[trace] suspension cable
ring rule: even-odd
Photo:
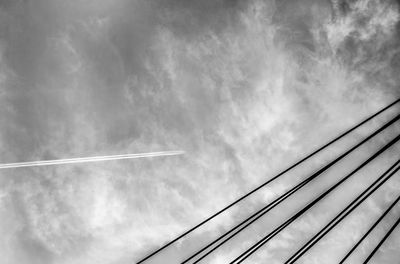
[[[220,243],[202,256],[193,263],[198,263],[222,245],[228,241],[240,232],[256,221],[268,212],[285,200],[300,189],[331,167],[340,160],[372,138],[394,123],[399,119],[400,119],[400,115],[397,115],[391,120],[354,146],[313,174],[273,201],[256,212],[234,227],[224,234],[217,238],[213,241],[204,247],[182,262],[182,264],[186,263],[226,236],[230,233],[237,229],[236,231],[226,238]]]
[[[400,222],[400,216],[397,221],[395,223],[386,234],[383,238],[374,249],[363,263],[364,264],[368,263],[371,258],[373,257],[376,252],[380,247],[386,240],[391,234],[395,229]]]
[[[145,261],[161,251],[174,243],[195,230],[206,223],[249,196],[277,179],[287,172],[291,170],[321,151],[334,143],[339,140],[377,116],[389,109],[395,105],[400,102],[400,98],[393,102],[372,115],[341,134],[321,147],[311,153],[302,159],[268,180],[231,203],[218,211],[201,222],[195,226],[186,231],[177,237],[156,250],[146,256],[136,263],[139,264]]]
[[[392,209],[399,201],[400,199],[400,194],[394,201],[386,210],[375,222],[368,230],[357,242],[348,252],[342,259],[339,263],[339,264],[343,264],[346,260],[354,251],[362,242],[371,232]]]
[[[323,237],[328,233],[338,224],[353,211],[364,201],[397,172],[400,168],[400,166],[396,166],[400,163],[400,160],[398,160],[366,189],[358,196],[344,209],[338,214],[322,229],[315,235],[283,264],[292,264],[296,261],[309,250]]]
[[[255,252],[276,235],[312,207],[337,187],[357,172],[371,161],[377,157],[387,149],[396,143],[400,139],[400,135],[398,135],[382,148],[365,161],[349,174],[343,178],[338,182],[316,198],[306,206],[271,232],[232,261],[230,264],[243,262],[243,261]]]

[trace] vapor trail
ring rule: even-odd
[[[78,158],[62,159],[50,160],[36,161],[24,162],[10,163],[0,164],[0,169],[17,168],[24,167],[45,166],[66,164],[81,163],[93,162],[104,161],[117,160],[128,159],[145,158],[152,157],[169,156],[180,155],[184,154],[184,151],[166,151],[145,153],[129,154],[118,155],[100,156],[86,157]]]

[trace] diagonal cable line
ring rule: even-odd
[[[217,238],[213,241],[204,247],[182,262],[182,264],[186,263],[226,236],[230,233],[237,229],[239,229],[229,236],[216,246],[210,250],[193,263],[198,263],[230,239],[256,221],[264,215],[300,189],[308,183],[317,177],[336,163],[345,157],[350,153],[378,134],[391,125],[397,121],[400,117],[400,115],[398,115],[378,129],[370,135],[357,144],[313,174],[309,177],[301,182],[273,201],[256,212],[234,227],[224,234]],[[244,225],[241,227],[239,226]]]
[[[243,200],[249,196],[277,179],[287,172],[291,170],[318,153],[358,128],[382,113],[389,109],[395,105],[400,102],[400,98],[393,102],[354,126],[348,130],[344,132],[337,137],[327,143],[297,162],[293,164],[278,174],[247,193],[223,208],[188,230],[159,248],[137,262],[139,264],[145,261],[169,246],[198,228],[211,220],[233,206]]]
[[[380,247],[386,240],[391,234],[395,229],[400,222],[400,218],[398,218],[398,219],[395,223],[386,234],[383,238],[374,249],[363,263],[364,264],[368,263],[371,258],[373,257],[376,252]]]
[[[371,232],[392,209],[399,201],[400,199],[400,194],[394,201],[386,210],[375,222],[368,230],[357,242],[348,252],[339,263],[339,264],[343,264],[346,260],[354,251],[362,242]]]
[[[312,207],[326,196],[337,187],[344,182],[361,169],[370,162],[377,157],[387,149],[396,143],[400,139],[400,135],[398,135],[387,144],[379,150],[350,173],[343,178],[338,182],[332,186],[327,190],[316,198],[306,206],[275,229],[260,240],[232,261],[231,260],[230,264],[235,263],[241,263],[247,258],[255,252],[276,235]]]
[[[338,224],[353,211],[364,201],[381,186],[395,174],[400,168],[400,166],[396,166],[400,163],[400,160],[398,160],[366,189],[357,197],[344,209],[337,215],[322,229],[315,235],[283,264],[293,264],[303,255],[310,249],[323,237],[328,233]]]

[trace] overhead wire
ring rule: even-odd
[[[400,102],[400,98],[385,107],[375,113],[352,127],[316,150],[309,154],[305,157],[298,161],[276,175],[250,191],[245,194],[210,216],[205,219],[193,227],[173,239],[162,246],[156,250],[147,255],[136,263],[139,264],[145,261],[163,250],[179,240],[190,233],[197,229],[217,216],[221,214],[230,208],[264,187],[270,183],[276,180],[283,175],[318,153],[347,135],[382,113],[389,109],[395,105]]]
[[[359,206],[363,202],[371,195],[388,180],[397,173],[400,168],[399,164],[400,160],[398,160],[387,170],[381,175],[366,189],[359,195],[345,208],[338,214],[326,225],[319,231],[304,245],[286,261],[285,260],[284,264],[292,264],[294,263],[317,243],[323,237],[327,234],[337,225]]]
[[[370,260],[381,246],[391,234],[393,232],[400,222],[400,216],[394,224],[386,234],[381,240],[378,244],[369,255],[365,261],[362,263],[364,264],[368,263]]]
[[[384,218],[392,209],[400,200],[400,194],[385,211],[374,223],[368,230],[354,245],[346,254],[341,260],[339,263],[339,264],[343,264],[354,251],[372,231]]]
[[[331,167],[336,163],[345,157],[353,151],[390,126],[400,119],[400,113],[364,139],[355,145],[335,159],[304,180],[286,192],[282,195],[253,214],[240,223],[235,226],[224,234],[214,240],[183,261],[182,264],[189,262],[189,261],[226,236],[230,233],[233,232],[233,233],[226,238],[216,246],[204,254],[193,263],[198,263],[222,245],[231,239],[240,232],[259,219],[268,212],[274,208],[293,194]],[[234,232],[233,231],[237,229],[238,230]]]
[[[232,261],[231,260],[230,264],[236,263],[240,263],[242,262],[259,249],[281,231],[293,222],[316,204],[326,196],[337,187],[344,182],[370,162],[373,160],[386,150],[393,145],[400,139],[400,135],[398,135],[387,144],[366,160],[354,170],[324,192],[290,218],[276,228],[271,232],[265,236],[263,238],[241,254]]]

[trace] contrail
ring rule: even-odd
[[[84,157],[78,158],[62,159],[50,160],[36,161],[24,162],[10,163],[0,164],[0,169],[18,168],[25,167],[45,166],[66,164],[81,163],[116,160],[129,159],[146,158],[150,157],[171,156],[180,155],[184,154],[184,151],[166,151],[145,153],[129,154],[118,155],[100,156]]]

